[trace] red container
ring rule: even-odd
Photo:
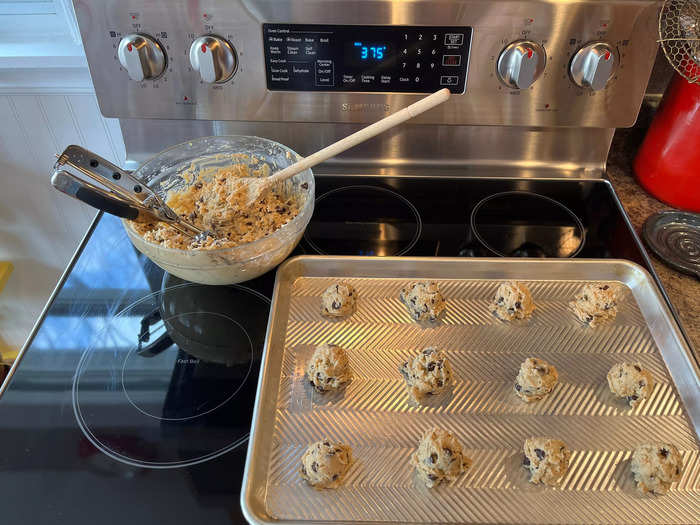
[[[660,200],[675,207],[695,212],[700,212],[700,85],[690,83],[676,73],[671,81],[634,162],[634,169],[638,182],[651,194]]]

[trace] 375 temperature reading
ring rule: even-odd
[[[361,42],[354,42],[354,47],[358,49],[360,53],[359,58],[362,60],[382,60],[385,58],[385,54],[387,50],[387,45],[366,45]]]

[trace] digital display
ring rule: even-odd
[[[346,43],[345,48],[346,62],[353,65],[366,65],[383,63],[391,59],[393,46],[389,43],[385,42],[367,42],[359,40]]]

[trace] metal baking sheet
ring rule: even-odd
[[[290,260],[278,270],[241,500],[243,510],[251,523],[383,522],[436,523],[696,523],[700,518],[700,372],[651,276],[637,264],[617,260],[551,260],[325,257],[302,257]],[[435,425],[455,432],[474,463],[467,473],[451,484],[428,490],[415,479],[409,460],[423,431]],[[457,378],[452,391],[421,407],[410,403],[397,367],[406,358],[429,344],[446,350]],[[645,496],[637,493],[629,467],[630,452],[637,444],[656,441],[673,442],[682,453],[685,467],[682,478],[666,496]],[[298,473],[300,457],[308,444],[326,437],[351,445],[355,460],[340,489],[318,491],[304,484]],[[531,485],[521,464],[523,440],[535,434],[562,438],[573,452],[569,471],[557,488]],[[313,392],[304,377],[305,364],[314,347],[328,341],[347,348],[355,377],[342,392],[323,395]],[[615,321],[595,329],[579,324],[567,306],[576,291],[586,280],[623,283],[622,303]],[[399,290],[408,280],[437,279],[448,304],[445,318],[432,328],[413,323],[398,298]],[[651,397],[633,409],[610,396],[605,375],[614,363],[627,360],[639,361],[652,372],[657,383]],[[528,356],[539,356],[558,367],[560,385],[543,401],[525,405],[511,391],[520,363]],[[488,305],[500,280],[523,280],[531,289],[537,308],[529,322],[503,323],[490,314]],[[331,322],[319,316],[320,294],[332,281],[347,279],[359,290],[358,311],[347,320]]]

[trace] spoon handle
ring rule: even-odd
[[[444,88],[348,136],[306,157],[276,173],[265,180],[265,187],[280,182],[345,151],[387,130],[445,102],[450,96],[450,89]]]

